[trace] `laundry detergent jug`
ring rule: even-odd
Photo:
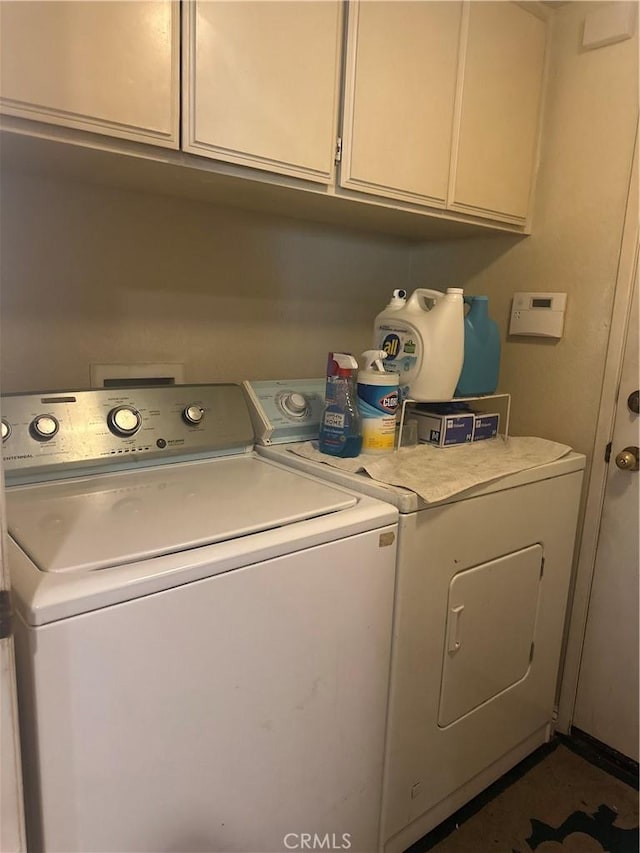
[[[464,320],[464,360],[462,370],[455,393],[455,397],[478,396],[495,393],[498,384],[501,345],[499,329],[496,322],[488,316],[488,296],[465,296],[464,303],[471,307]]]
[[[392,300],[376,318],[374,326],[374,347],[386,352],[385,370],[399,373],[401,397],[421,401],[441,401],[452,399],[461,373],[464,357],[464,316],[463,289],[449,287],[445,293],[420,287],[406,300],[400,297],[401,291],[395,291]]]

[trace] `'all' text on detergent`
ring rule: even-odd
[[[395,290],[389,304],[376,318],[374,326],[374,346],[386,353],[385,369],[398,374],[401,396],[420,401],[445,401],[453,398],[464,360],[464,318],[463,289],[449,287],[445,293],[421,288],[415,290],[407,300],[405,291]]]
[[[362,453],[383,453],[393,451],[395,438],[396,416],[399,401],[398,386],[398,374],[385,372],[383,361],[388,354],[381,350],[370,350],[361,354],[362,365],[357,378],[357,387],[358,405],[361,417],[362,441]]]

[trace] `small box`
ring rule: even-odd
[[[442,447],[463,444],[472,441],[473,437],[475,416],[471,413],[459,413],[447,414],[416,411],[411,413],[410,418],[416,420],[418,425],[418,442],[433,444]]]
[[[476,414],[474,426],[473,441],[495,438],[498,433],[500,418],[499,414],[483,414]]]
[[[510,335],[525,335],[556,338],[562,338],[567,300],[567,292],[518,292],[513,295],[509,332]]]

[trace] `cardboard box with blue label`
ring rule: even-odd
[[[498,434],[500,419],[499,413],[476,413],[474,417],[474,430],[473,441],[495,438]]]
[[[498,433],[500,419],[498,414],[475,413],[454,404],[450,405],[439,405],[434,411],[414,410],[406,416],[417,421],[418,437],[419,442],[432,444],[440,447],[453,446],[496,437]]]
[[[471,442],[473,438],[474,424],[475,417],[473,413],[464,413],[458,412],[446,413],[421,411],[415,410],[408,417],[416,419],[418,427],[418,442],[428,443],[443,447]]]

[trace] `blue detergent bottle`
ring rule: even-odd
[[[454,396],[459,397],[481,396],[494,393],[498,385],[501,346],[499,329],[496,322],[488,316],[488,296],[464,296],[464,302],[471,307],[464,320],[464,358],[463,365]]]
[[[343,458],[356,457],[360,454],[362,446],[361,418],[357,403],[356,380],[358,364],[352,354],[331,352],[328,359],[326,382],[326,399],[320,427],[318,448],[322,453]]]

